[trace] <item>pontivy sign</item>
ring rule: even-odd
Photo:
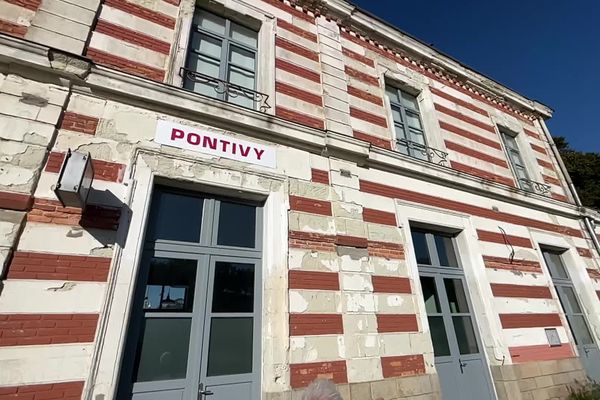
[[[157,126],[155,137],[155,142],[166,145],[226,158],[264,166],[272,168],[276,168],[276,152],[274,148],[228,136],[219,134],[203,129],[178,124],[167,121],[159,120]]]

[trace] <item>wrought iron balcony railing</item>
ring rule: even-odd
[[[542,183],[523,178],[519,179],[521,184],[521,188],[529,191],[543,195],[549,195],[551,188],[549,185]]]
[[[397,139],[396,142],[398,151],[409,156],[443,166],[447,166],[447,159],[448,153],[422,144],[405,139]]]
[[[253,110],[258,108],[261,112],[267,112],[271,107],[268,102],[270,95],[259,92],[222,80],[194,71],[182,68],[180,70],[180,75],[185,79],[212,87],[217,95],[226,99],[233,99],[241,97],[248,99],[254,104]]]

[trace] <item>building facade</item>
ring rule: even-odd
[[[580,205],[544,122],[553,112],[547,107],[520,95],[341,0],[76,0],[0,0],[0,399],[137,399],[292,400],[315,378],[333,379],[345,399],[503,399],[517,400],[566,399],[569,387],[600,376],[600,262],[594,225],[600,216]],[[95,176],[85,208],[63,207],[55,193],[62,164],[70,152],[90,153]]]

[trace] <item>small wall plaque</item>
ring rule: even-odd
[[[561,341],[558,333],[556,328],[546,328],[545,331],[548,341],[551,347],[561,346]]]

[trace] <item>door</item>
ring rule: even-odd
[[[494,399],[492,386],[482,347],[475,328],[476,323],[468,295],[463,273],[460,268],[452,236],[444,233],[421,230],[413,230],[412,235],[419,268],[420,279],[434,351],[435,363],[444,400],[476,399],[481,400]]]
[[[256,205],[203,196],[198,194],[157,187],[153,196],[143,254],[133,306],[127,345],[123,360],[118,399],[142,400],[254,400],[258,398],[260,377],[260,231],[261,209]]]
[[[576,291],[563,262],[562,251],[558,250],[542,248],[543,257],[551,276],[563,310],[577,347],[580,358],[588,376],[595,381],[600,381],[600,351],[597,343],[591,334],[587,320],[579,301]]]

